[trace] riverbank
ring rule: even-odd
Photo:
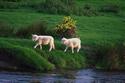
[[[0,47],[0,57],[1,55],[0,60],[3,61],[4,61],[12,65],[17,66],[13,68],[17,69],[20,68],[29,69],[30,71],[30,69],[34,71],[47,71],[55,69],[76,69],[83,68],[85,65],[85,58],[83,53],[81,50],[81,53],[77,53],[73,54],[69,51],[66,53],[63,52],[63,48],[64,49],[62,46],[57,48],[51,52],[48,51],[48,46],[43,47],[43,51],[42,52],[39,48],[35,49],[32,47],[36,44],[34,43],[30,40],[23,39],[25,40],[19,39],[10,39],[2,38],[0,42],[1,46]]]
[[[48,46],[45,46],[42,51],[39,48],[35,49],[32,47],[36,44],[30,40],[26,39],[1,38],[0,45],[0,60],[3,61],[1,65],[5,69],[15,70],[32,71],[44,72],[51,71],[56,69],[63,70],[68,70],[79,69],[88,67],[100,69],[111,70],[123,70],[125,69],[124,54],[125,47],[122,42],[123,41],[119,42],[119,41],[115,43],[98,43],[94,45],[82,46],[82,48],[79,53],[76,53],[76,51],[73,55],[71,52],[71,50],[67,50],[69,51],[65,53],[63,51],[65,47],[66,46],[61,45],[59,41],[58,40],[54,41],[56,42],[56,50],[51,51],[53,52],[48,52]],[[4,65],[3,63],[4,61]]]

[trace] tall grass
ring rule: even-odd
[[[54,64],[55,64],[57,68],[64,69],[62,68],[67,69],[74,69],[83,68],[87,65],[84,64],[86,64],[85,59],[85,55],[83,54],[73,54],[70,52],[66,52],[68,53],[61,52],[64,50],[60,51],[59,50],[55,51],[52,51],[54,52],[47,54],[51,56],[47,59],[49,60]]]
[[[99,69],[112,70],[125,70],[125,64],[124,66],[125,57],[124,59],[125,52],[125,48],[124,41],[116,41],[112,42],[99,42],[88,44],[84,44],[84,46],[82,46],[82,52],[83,50],[85,55],[84,57],[85,61],[84,63],[85,67],[95,68]],[[81,60],[83,60],[82,58]]]
[[[50,32],[47,31],[48,26],[47,25],[44,21],[39,21],[41,22],[36,21],[38,22],[35,22],[28,26],[23,28],[18,29],[16,33],[15,31],[15,36],[18,37],[23,37],[24,38],[31,37],[32,34],[43,35],[48,35],[46,34]]]

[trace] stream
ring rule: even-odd
[[[125,83],[125,72],[121,71],[107,71],[92,69],[82,69],[84,70],[74,71],[69,72],[71,71],[69,71],[62,74],[58,73],[29,73],[23,72],[25,73],[21,72],[14,72],[0,71],[0,83]]]

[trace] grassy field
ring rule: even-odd
[[[44,46],[43,50],[39,50],[39,48],[35,49],[32,47],[36,44],[31,39],[27,38],[10,37],[0,37],[0,56],[3,57],[3,56],[6,58],[11,57],[15,57],[11,59],[16,61],[16,65],[12,60],[10,63],[17,66],[17,69],[21,67],[33,69],[42,71],[46,71],[56,69],[77,69],[81,68],[94,66],[94,67],[102,69],[125,69],[125,64],[124,66],[125,61],[124,57],[125,41],[125,30],[124,26],[125,26],[124,8],[125,10],[124,1],[120,0],[110,0],[112,1],[107,0],[97,1],[99,0],[92,1],[94,0],[83,0],[85,1],[80,0],[76,3],[81,6],[82,4],[81,3],[85,4],[89,3],[98,8],[101,5],[108,3],[120,4],[121,6],[122,12],[121,10],[120,14],[116,14],[110,13],[97,16],[89,16],[91,17],[85,16],[81,16],[71,15],[71,17],[77,21],[77,34],[80,38],[82,42],[82,48],[80,51],[80,53],[76,53],[72,54],[70,49],[67,53],[64,53],[63,51],[65,47],[61,43],[60,38],[55,39],[56,50],[51,51],[53,52],[48,52],[48,46]],[[22,11],[20,11],[20,9],[9,9],[2,9],[0,12],[0,21],[7,23],[10,27],[14,28],[14,31],[10,34],[13,34],[20,29],[29,25],[33,23],[34,22],[41,21],[45,21],[47,24],[49,30],[54,29],[57,24],[58,23],[62,20],[65,15],[61,15],[45,14],[32,11],[25,11],[29,9],[27,9]],[[37,3],[42,0],[39,0]],[[32,0],[35,1],[37,0]]]
[[[105,41],[125,40],[124,36],[125,34],[124,35],[125,27],[124,29],[125,24],[124,22],[124,18],[123,18],[116,16],[97,16],[93,17],[77,16],[72,16],[76,21],[77,19],[77,35],[80,36],[84,43],[85,40],[85,42],[90,40],[91,42],[91,39],[93,43],[94,39],[96,41],[103,41],[107,40]],[[23,26],[27,26],[33,23],[33,22],[41,20],[46,22],[48,24],[48,28],[53,29],[54,29],[57,23],[61,21],[61,20],[64,16],[57,15],[53,15],[37,13],[33,13],[17,12],[0,12],[0,16],[1,20],[9,24],[11,25],[9,26],[13,26],[13,28],[17,29],[23,27]]]

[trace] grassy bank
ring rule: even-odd
[[[62,49],[63,49],[62,46],[58,47],[56,48],[59,48],[54,51],[50,52],[48,51],[49,47],[47,46],[43,47],[44,50],[42,51],[38,49],[40,48],[34,49],[33,46],[34,45],[36,44],[34,43],[30,40],[22,39],[15,39],[1,38],[0,41],[1,39],[0,44],[1,44],[0,48],[0,51],[1,61],[5,61],[12,64],[18,68],[16,70],[20,69],[22,66],[22,69],[33,70],[42,71],[46,71],[56,69],[72,69],[81,68],[85,67],[85,59],[84,55],[85,56],[83,52],[82,52],[79,54],[73,54],[69,52],[65,53],[64,53]],[[57,44],[59,46],[58,44],[59,44],[57,40]]]
[[[63,69],[79,69],[89,67],[100,69],[108,69],[113,70],[111,69],[123,70],[125,69],[124,60],[125,60],[124,55],[125,46],[123,42],[124,41],[112,42],[97,42],[92,44],[88,44],[82,45],[82,50],[81,48],[80,53],[76,53],[72,54],[71,51],[71,49],[69,50],[65,53],[63,51],[65,47],[62,45],[61,44],[59,40],[55,40],[56,48],[56,49],[51,51],[51,52],[48,51],[49,47],[50,46],[44,46],[42,51],[39,48],[35,49],[32,47],[36,44],[31,41],[32,40],[26,39],[22,39],[4,38],[0,38],[0,45],[1,43],[0,50],[0,60],[4,62],[6,62],[12,65],[13,65],[11,69],[18,70],[23,70],[42,71],[46,71],[58,69],[62,70]]]

